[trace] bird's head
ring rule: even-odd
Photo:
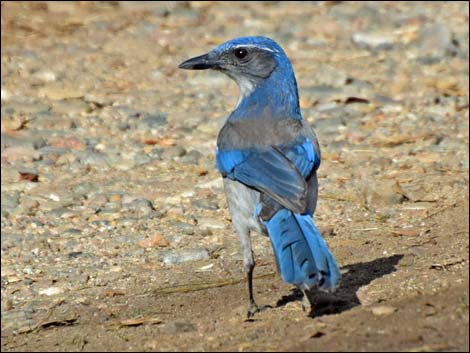
[[[293,78],[293,71],[289,60],[280,46],[270,38],[257,36],[258,37],[241,37],[226,42],[215,48],[206,54],[189,59],[180,64],[178,68],[196,70],[213,69],[224,73],[237,82],[241,90],[242,96],[247,96],[251,91],[275,72],[279,73],[282,79],[288,79]]]

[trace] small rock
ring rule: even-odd
[[[394,39],[391,35],[374,33],[362,33],[358,32],[353,34],[352,40],[359,48],[364,49],[373,50],[371,51],[387,50],[392,48],[394,44]]]
[[[195,249],[191,250],[171,251],[162,253],[162,262],[167,265],[174,265],[187,262],[191,262],[206,259],[208,259],[210,255],[206,249]]]
[[[92,103],[98,106],[99,107],[108,106],[106,105],[111,105],[113,102],[109,99],[103,96],[98,96],[94,94],[85,94],[84,98],[85,102],[90,103]]]
[[[57,76],[53,71],[47,70],[40,70],[33,74],[33,78],[37,79],[43,82],[52,82],[57,80]]]
[[[396,189],[396,184],[393,180],[391,181],[382,181],[368,182],[367,185],[364,185],[364,190],[365,200],[367,205],[372,208],[383,207],[390,207],[390,206],[402,203],[406,198]]]
[[[59,294],[64,293],[64,289],[59,287],[51,287],[47,288],[44,289],[38,291],[40,295],[45,295],[50,296]]]
[[[178,145],[176,146],[169,147],[164,149],[162,153],[162,157],[165,159],[171,159],[181,157],[185,155],[186,153],[186,151],[184,147]]]
[[[211,218],[200,218],[202,219],[198,219],[198,227],[202,228],[203,229],[213,229],[211,230],[225,229],[226,227],[225,223],[222,221]]]
[[[137,154],[134,158],[134,163],[139,166],[142,165],[147,164],[153,161],[153,160],[150,156],[143,154]]]
[[[1,158],[9,162],[14,162],[18,161],[31,162],[38,159],[40,157],[40,153],[33,148],[19,145],[21,146],[14,146],[5,148],[2,152]]]
[[[191,224],[183,222],[176,222],[172,225],[174,226],[184,234],[187,235],[193,235],[194,233],[194,226]]]
[[[372,313],[377,316],[384,316],[389,315],[393,313],[398,310],[398,309],[392,306],[382,305],[380,306],[376,306],[371,309]]]
[[[74,228],[70,228],[66,230],[61,234],[61,235],[65,237],[69,237],[78,236],[82,234],[82,231],[78,229]]]
[[[459,48],[453,43],[452,33],[447,25],[436,23],[424,26],[418,39],[418,44],[420,56],[421,58],[440,59],[448,55],[453,56],[459,52]]]
[[[48,141],[48,145],[54,147],[58,148],[62,148],[76,150],[83,150],[87,147],[86,146],[85,142],[75,137],[71,136],[72,137],[60,137],[51,139]]]
[[[2,311],[1,313],[2,329],[18,329],[24,327],[29,327],[33,325],[32,316],[33,318],[33,310],[28,308],[29,309],[15,309],[7,311]]]
[[[2,192],[1,195],[1,207],[10,210],[12,210],[19,206],[19,193],[17,192]]]
[[[223,185],[223,178],[219,177],[209,181],[200,183],[196,185],[196,187],[201,188],[207,188],[217,192],[222,190],[224,186]]]
[[[89,207],[95,210],[100,209],[98,208],[103,208],[108,201],[107,197],[103,194],[95,194],[97,195],[90,196],[87,203]]]
[[[196,150],[192,150],[189,152],[180,159],[181,162],[187,164],[191,164],[195,165],[199,164],[200,159],[203,157],[203,154],[200,152]]]
[[[315,129],[323,134],[338,134],[340,127],[344,126],[343,119],[340,117],[331,117],[333,118],[328,118],[316,119],[316,120],[314,124]]]
[[[192,206],[197,208],[209,210],[218,210],[219,208],[219,206],[216,200],[206,199],[198,199],[192,201]]]
[[[318,227],[321,235],[324,237],[331,236],[335,236],[336,234],[335,228],[334,225],[326,225]]]
[[[85,153],[80,157],[80,162],[85,165],[104,166],[108,166],[109,164],[107,157],[103,154],[97,152],[89,151]]]
[[[166,247],[169,245],[169,241],[159,234],[156,234],[148,238],[146,238],[139,242],[139,245],[144,248],[155,247]]]
[[[120,211],[121,207],[121,203],[119,202],[107,202],[104,206],[101,211],[101,213],[115,213]]]
[[[40,204],[37,200],[33,200],[29,199],[22,202],[21,207],[20,205],[22,213],[30,215],[34,215],[38,210],[40,206]]]
[[[6,101],[10,100],[10,99],[12,95],[9,90],[5,89],[6,88],[1,88],[1,101]]]
[[[82,113],[90,111],[89,105],[81,99],[60,99],[62,100],[57,100],[53,102],[53,111],[58,114],[68,116],[78,116]]]
[[[130,213],[135,216],[139,218],[142,218],[150,216],[155,210],[151,202],[152,201],[150,201],[146,199],[140,198],[127,203],[123,203],[122,207],[122,211]]]
[[[70,164],[76,161],[77,160],[77,156],[75,154],[71,153],[66,153],[59,156],[56,161],[55,164],[59,166]]]
[[[156,129],[164,127],[167,125],[167,115],[164,113],[156,113],[154,114],[146,114],[142,120],[139,124],[139,127],[142,129],[148,128],[152,129]]]
[[[44,103],[33,100],[29,97],[16,97],[16,99],[8,102],[8,107],[12,113],[20,115],[22,114],[27,116],[36,115],[40,115],[46,113],[50,110],[50,106]]]
[[[173,323],[169,323],[165,328],[164,331],[166,331],[173,334],[189,332],[196,331],[196,329],[195,325],[189,322],[171,322]]]

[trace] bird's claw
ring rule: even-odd
[[[250,303],[248,308],[247,317],[249,319],[253,318],[256,313],[260,312],[273,307],[270,305],[265,305],[258,307],[259,306],[255,303],[254,302]]]

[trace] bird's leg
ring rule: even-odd
[[[240,237],[242,246],[243,258],[244,266],[244,270],[247,274],[248,290],[249,303],[248,304],[247,318],[249,319],[253,317],[257,313],[267,308],[269,308],[272,306],[266,305],[260,307],[259,308],[254,299],[253,288],[253,274],[255,266],[254,258],[251,246],[251,240],[248,233],[245,237]]]
[[[248,319],[252,318],[255,314],[264,310],[268,308],[272,308],[272,306],[270,305],[265,305],[258,307],[254,299],[253,292],[253,275],[254,265],[248,270],[247,275],[247,276],[249,295],[249,302],[247,316]]]
[[[237,225],[242,223],[237,221],[235,224],[240,242],[243,258],[243,268],[247,275],[248,288],[249,296],[249,300],[247,316],[249,318],[253,317],[255,313],[259,311],[259,309],[254,300],[253,291],[253,274],[255,263],[253,254],[252,249],[251,239],[249,230],[241,227],[237,229]]]
[[[249,294],[249,302],[247,316],[249,318],[253,317],[255,313],[256,313],[260,310],[254,300],[253,291],[253,277],[254,263],[250,268],[247,273],[248,288]]]
[[[309,314],[312,312],[313,308],[313,306],[308,295],[309,293],[309,291],[304,289],[302,289],[303,296],[302,301],[302,310],[308,314]]]
[[[252,318],[255,314],[264,310],[273,307],[270,305],[266,305],[258,306],[255,301],[254,299],[253,290],[253,279],[254,261],[252,265],[248,270],[247,273],[247,277],[249,296],[249,300],[247,316],[248,319]]]

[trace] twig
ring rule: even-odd
[[[244,278],[240,279],[236,279],[224,280],[208,283],[197,283],[174,286],[161,288],[153,291],[153,294],[162,294],[181,293],[185,293],[197,291],[204,290],[212,288],[217,288],[232,285],[234,285],[242,282],[246,279]],[[257,279],[275,276],[275,272],[271,272],[269,273],[263,274],[253,277]]]
[[[445,210],[449,208],[454,207],[457,205],[457,202],[455,202],[453,203],[441,208],[434,212],[430,214],[423,218],[426,219],[427,219]]]

